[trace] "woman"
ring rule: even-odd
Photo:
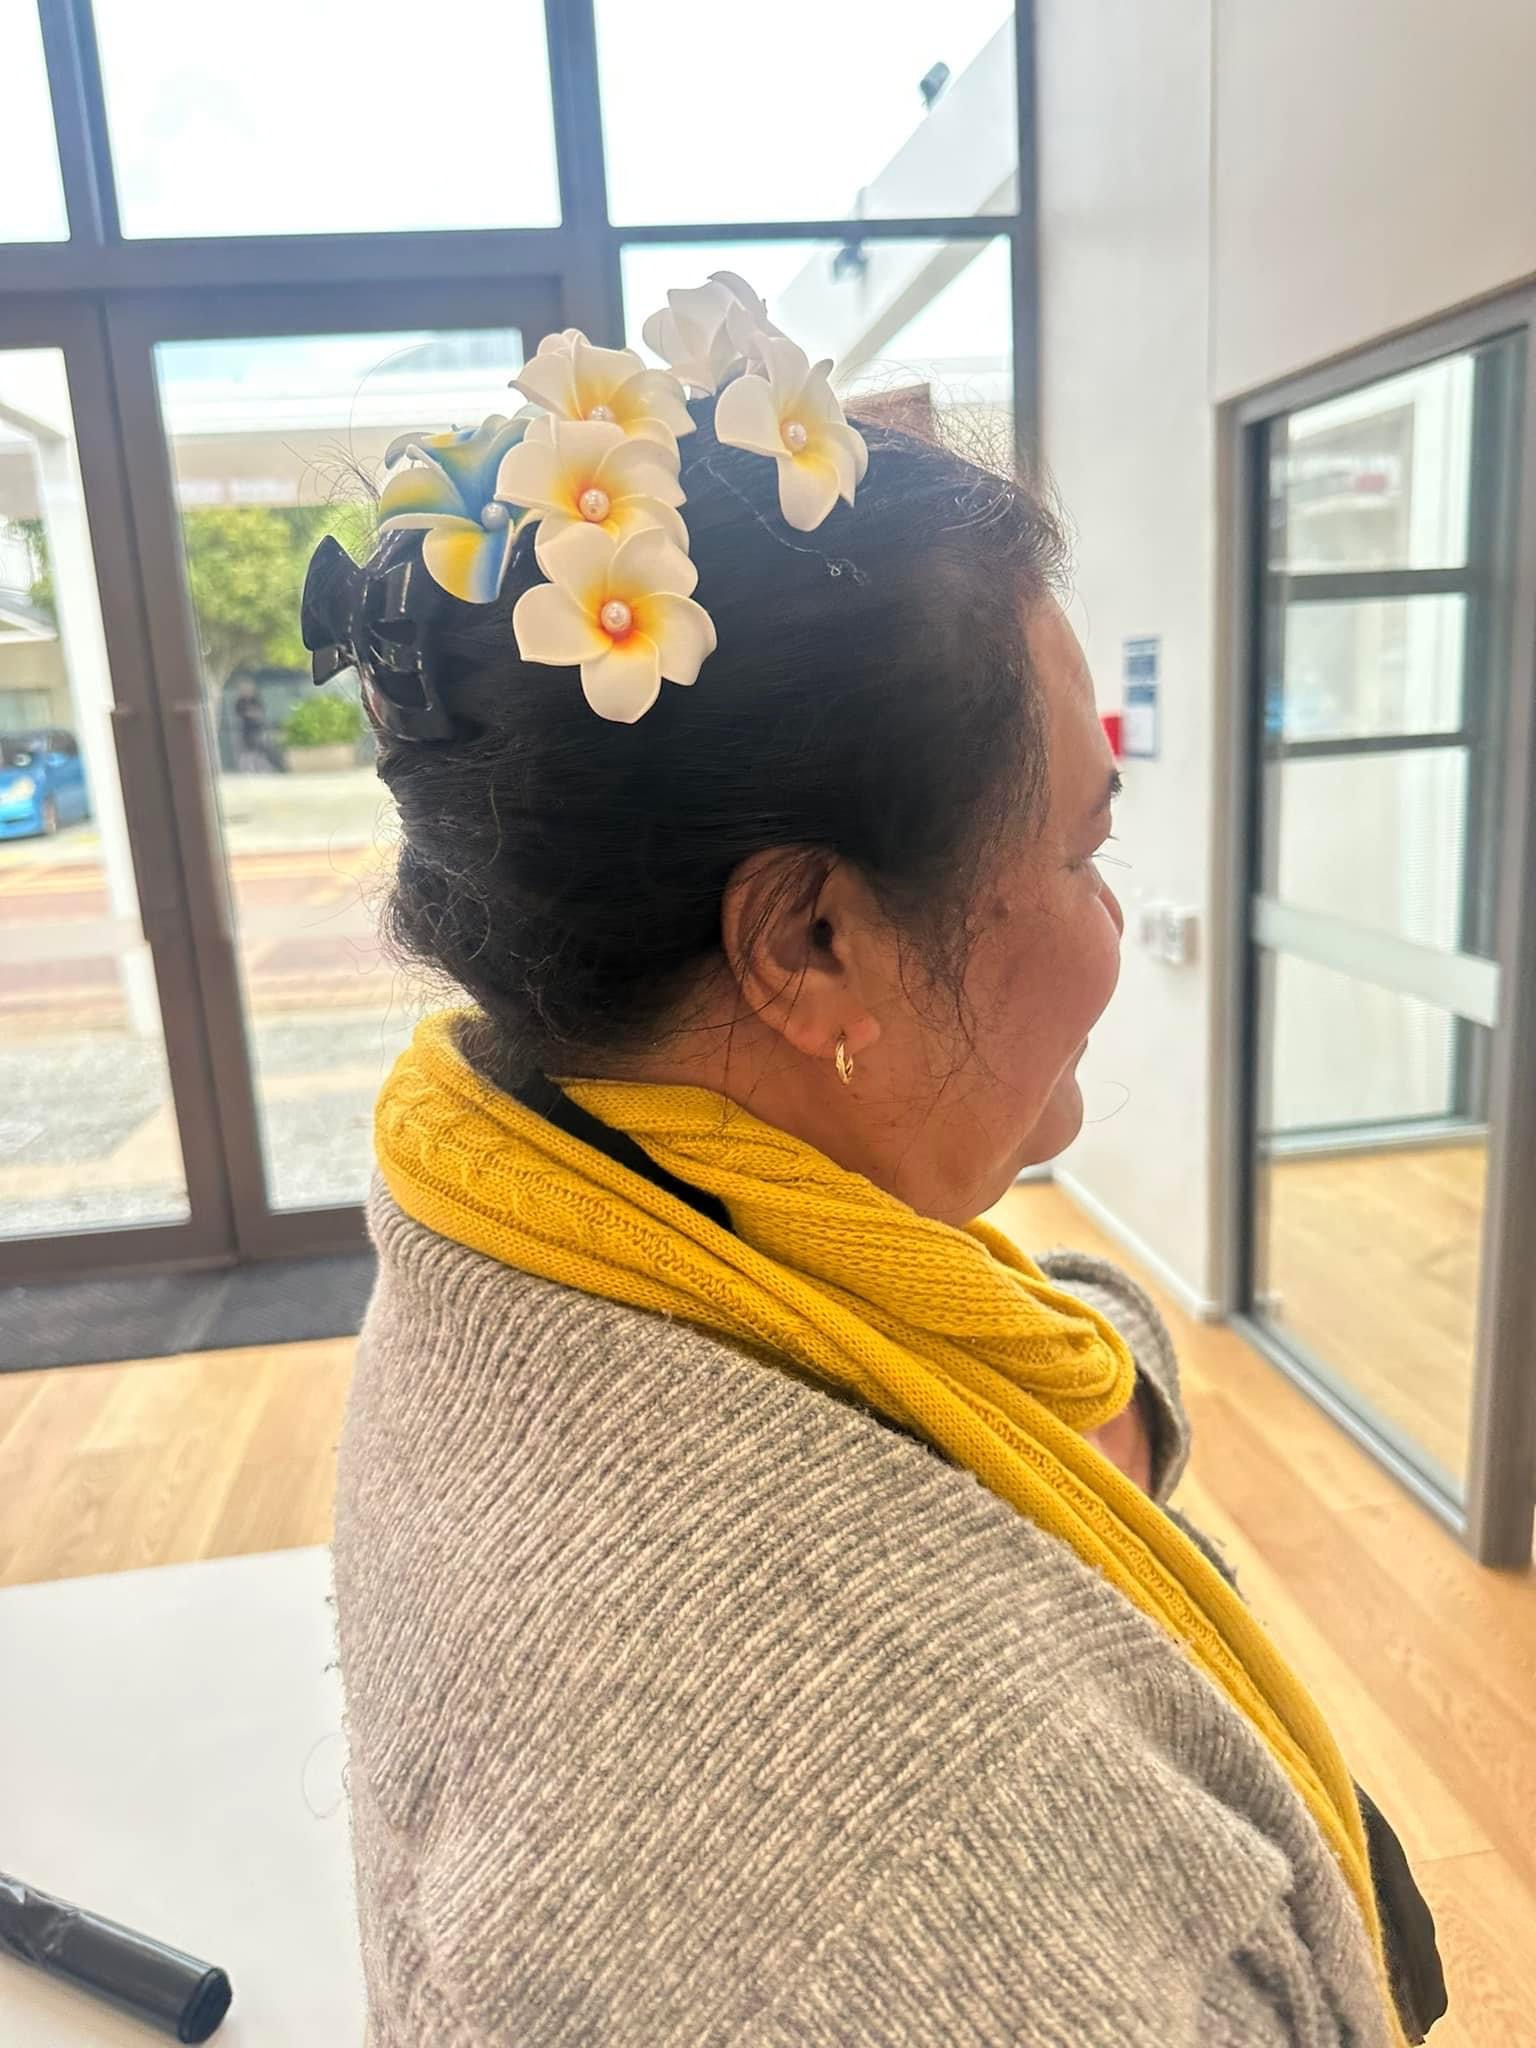
[[[671,297],[646,333],[677,379],[569,333],[550,338],[517,381],[535,414],[397,448],[380,552],[359,572],[330,543],[313,565],[304,622],[318,677],[358,666],[403,830],[392,934],[472,1001],[422,1027],[381,1098],[373,1226],[380,1262],[342,1452],[335,1555],[373,2048],[421,2044],[825,2044],[1273,2044],[1365,2048],[1419,2035],[1403,1968],[1404,1921],[1327,1728],[1203,1550],[1161,1510],[1188,1448],[1172,1353],[1151,1304],[1114,1268],[1065,1256],[1036,1267],[975,1218],[1079,1128],[1078,1058],[1116,983],[1122,914],[1097,865],[1117,787],[1082,657],[1053,595],[1059,536],[1030,493],[908,433],[850,426],[825,383],[736,278]]]

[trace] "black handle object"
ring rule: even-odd
[[[225,1972],[164,1944],[43,1893],[0,1872],[0,1954],[8,1954],[93,1995],[183,2043],[205,2043],[220,2025],[231,2004],[232,1990]]]

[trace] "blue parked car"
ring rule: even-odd
[[[83,765],[74,735],[60,728],[45,728],[25,734],[0,735],[0,839],[53,834],[64,825],[89,817],[90,806]]]

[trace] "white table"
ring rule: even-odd
[[[353,2048],[363,2039],[363,2006],[343,1778],[344,1751],[327,1551],[315,1549],[0,1590],[0,1870],[224,1967],[233,1981],[234,2006],[214,2040],[217,2048]],[[0,2042],[7,2048],[144,2048],[164,2037],[0,1955]]]

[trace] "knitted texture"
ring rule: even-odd
[[[421,1229],[380,1192],[372,1209],[381,1273],[362,1339],[341,1454],[335,1556],[371,2048],[1097,2048],[1385,2048],[1392,2037],[1359,1913],[1322,1836],[1268,1747],[1168,1636],[1069,1549],[922,1443],[696,1329],[536,1279]],[[1137,1362],[1176,1416],[1175,1385],[1139,1323]],[[1112,1268],[1091,1282],[1110,1301]]]
[[[714,1093],[694,1088],[586,1081],[564,1083],[570,1097],[602,1122],[631,1135],[658,1164],[726,1202],[735,1235],[484,1082],[456,1049],[453,1012],[422,1024],[379,1098],[376,1123],[380,1168],[402,1207],[449,1233],[510,1264],[660,1313],[676,1313],[764,1352],[796,1358],[909,1422],[929,1423],[936,1377],[1011,1417],[1036,1417],[1042,1404],[1076,1431],[1108,1422],[1130,1399],[1134,1376],[1126,1347],[1106,1320],[1046,1278],[1000,1234],[981,1223],[964,1233],[927,1218]],[[922,1305],[921,1329],[911,1323],[911,1303]]]
[[[725,1201],[736,1229],[731,1233],[628,1168],[572,1138],[481,1078],[459,1052],[453,1012],[422,1024],[379,1098],[376,1130],[381,1171],[396,1202],[423,1225],[511,1266],[630,1306],[681,1317],[769,1357],[783,1353],[917,1430],[1043,1531],[1060,1539],[1170,1634],[1264,1736],[1308,1805],[1350,1881],[1377,1952],[1385,1998],[1387,1971],[1364,1831],[1350,1776],[1321,1714],[1255,1619],[1201,1551],[1080,1434],[1123,1408],[1135,1381],[1129,1353],[1106,1319],[1053,1285],[998,1232],[979,1222],[965,1232],[931,1221],[805,1144],[705,1090],[618,1082],[568,1083],[570,1096],[600,1120],[631,1135],[663,1168]]]
[[[1134,1356],[1139,1387],[1149,1399],[1152,1442],[1152,1497],[1164,1506],[1187,1466],[1192,1438],[1182,1401],[1177,1355],[1157,1308],[1148,1295],[1127,1273],[1095,1255],[1069,1249],[1055,1249],[1036,1255],[1041,1272],[1110,1322]]]

